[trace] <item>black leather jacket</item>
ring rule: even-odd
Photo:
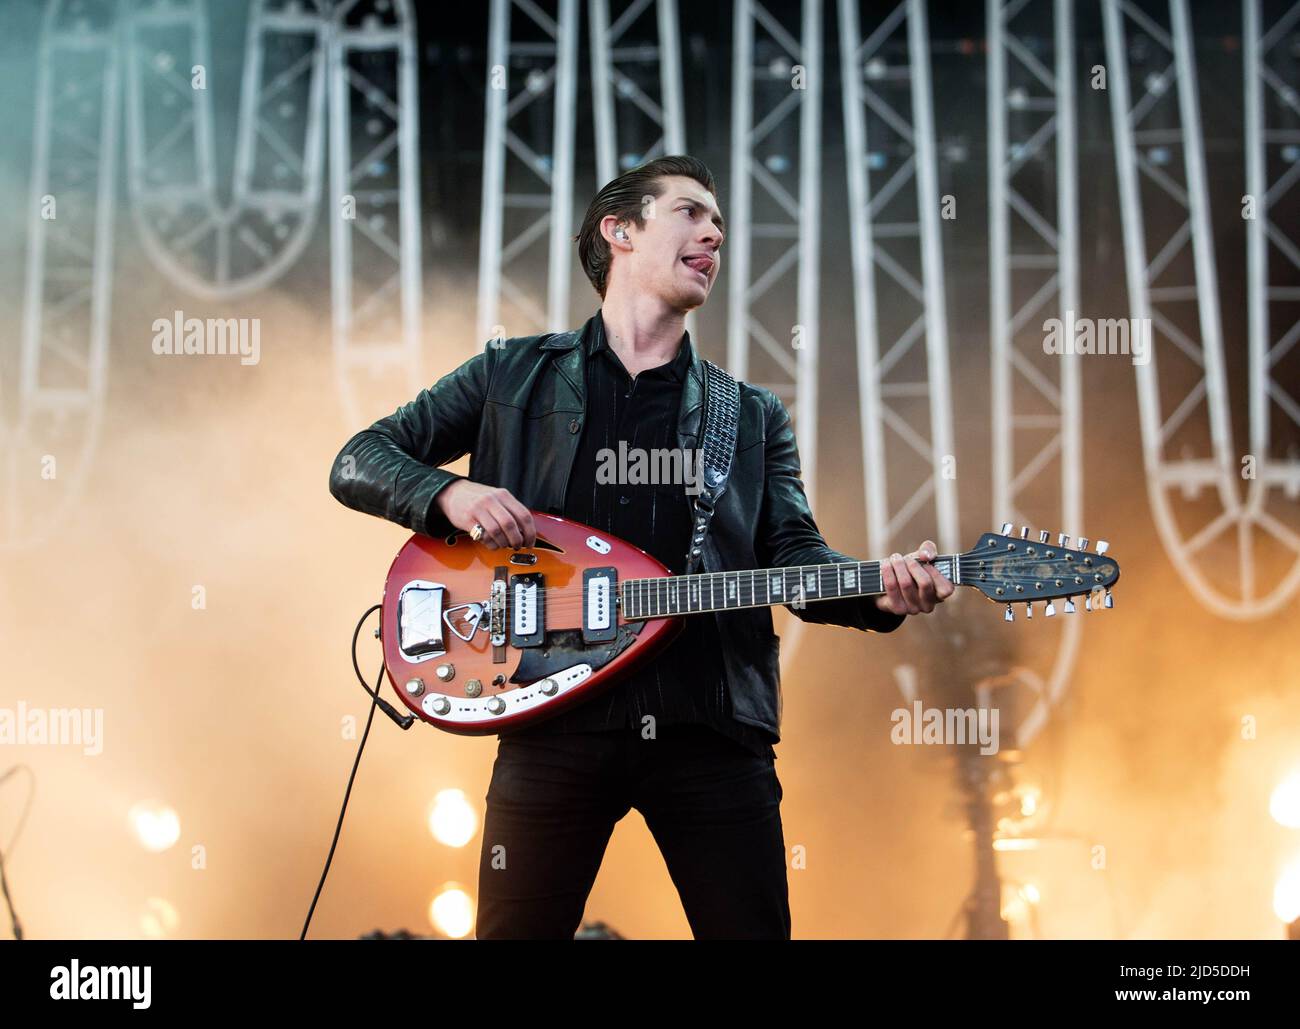
[[[528,508],[561,515],[586,409],[585,356],[582,343],[591,339],[590,319],[580,330],[490,341],[485,349],[393,413],[353,436],[336,457],[330,475],[330,493],[343,504],[437,538],[454,530],[434,502],[440,490],[462,477],[437,467],[470,453],[469,479],[505,488]],[[795,438],[787,409],[773,391],[741,382],[737,448],[727,488],[719,500],[701,556],[703,571],[795,566],[854,560],[829,548],[815,524],[802,483]],[[778,735],[782,708],[778,644],[769,607],[715,613],[735,718]],[[893,631],[904,619],[878,610],[871,598],[842,598],[787,608],[805,621],[882,632]],[[684,450],[698,446],[704,385],[703,368],[688,338],[690,361],[678,418],[678,446]]]

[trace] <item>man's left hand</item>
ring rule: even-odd
[[[885,592],[875,598],[876,606],[882,611],[898,615],[911,615],[930,612],[954,592],[954,584],[932,566],[938,551],[933,541],[926,540],[915,551],[906,555],[895,554],[881,564],[882,584]]]

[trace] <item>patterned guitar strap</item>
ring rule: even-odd
[[[703,360],[705,374],[701,489],[695,499],[695,513],[691,540],[686,559],[685,574],[694,574],[699,567],[703,546],[718,501],[726,489],[737,440],[739,412],[739,385],[728,372],[707,360]]]

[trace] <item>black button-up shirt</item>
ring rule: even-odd
[[[621,482],[608,472],[617,469],[621,442],[631,456],[633,448],[648,452],[677,449],[678,411],[691,357],[686,335],[674,360],[631,377],[606,338],[602,318],[598,312],[591,331],[596,333],[586,361],[587,413],[562,515],[634,544],[664,563],[675,574],[683,574],[691,535],[693,498],[687,495],[685,483]],[[645,716],[653,716],[657,724],[705,723],[760,756],[775,757],[768,732],[739,722],[732,716],[718,632],[712,614],[685,615],[683,632],[653,660],[602,694],[525,731],[531,734],[643,727]],[[698,471],[693,452],[687,454],[691,475]]]

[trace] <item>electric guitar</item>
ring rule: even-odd
[[[444,730],[465,735],[493,734],[543,720],[600,692],[655,656],[683,629],[683,616],[759,606],[792,605],[883,594],[879,561],[678,575],[636,546],[577,522],[533,511],[538,536],[533,547],[494,551],[460,530],[440,539],[416,534],[399,550],[386,579],[380,629],[388,677],[407,706],[420,718]],[[1109,588],[1119,579],[1119,568],[1102,540],[1091,553],[1085,538],[1072,547],[1068,536],[1030,538],[1028,528],[1013,537],[1010,523],[985,535],[967,553],[936,556],[934,567],[954,584],[972,587],[1006,608],[1005,620],[1013,620],[1012,602],[1024,603],[1031,618],[1035,601],[1046,601],[1045,615],[1055,615],[1055,601],[1064,599],[1064,613],[1074,613],[1076,597],[1084,597],[1085,610],[1113,606]]]

